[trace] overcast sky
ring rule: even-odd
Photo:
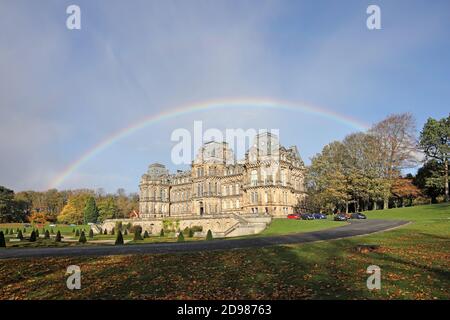
[[[30,189],[46,190],[67,167],[104,139],[144,117],[197,101],[243,97],[266,97],[291,101],[305,101],[366,123],[374,123],[393,113],[412,112],[420,129],[428,117],[443,118],[450,111],[450,1],[338,1],[182,0],[124,1],[0,0],[0,184],[18,191]],[[355,131],[354,127],[319,116],[284,110],[243,109],[203,111],[160,121],[118,141],[87,161],[64,180],[58,188],[104,188],[109,192],[123,186],[128,192],[137,191],[140,177],[152,162],[166,163],[172,171],[178,168],[171,163],[170,152],[174,144],[169,137],[175,128],[192,129],[194,120],[202,120],[205,128],[278,128],[282,145],[297,145],[305,163],[326,144]],[[66,7],[75,3],[81,7],[81,30],[67,30],[66,25]],[[369,31],[366,26],[368,4],[378,4],[381,9],[382,29]]]

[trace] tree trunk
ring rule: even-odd
[[[448,171],[448,159],[446,158],[444,162],[445,178],[444,176],[445,186],[445,201],[448,202],[449,200],[449,188]]]
[[[383,208],[384,209],[388,209],[389,207],[389,199],[387,196],[385,199],[384,197]]]
[[[349,209],[349,205],[347,200],[346,203],[345,212],[348,213]]]

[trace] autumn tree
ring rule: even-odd
[[[380,144],[379,152],[382,159],[382,172],[383,176],[389,184],[389,188],[395,178],[399,177],[402,169],[415,167],[418,161],[417,156],[417,151],[416,130],[415,121],[412,115],[408,113],[402,114],[394,114],[374,125],[368,132],[376,137]],[[383,200],[384,208],[388,209],[389,195],[386,193]]]
[[[414,185],[412,179],[402,178],[398,178],[393,181],[391,188],[391,192],[393,196],[396,201],[396,207],[399,202],[402,207],[406,206],[405,199],[409,200],[409,204],[411,204],[413,199],[419,197],[421,193],[417,186]]]
[[[120,212],[119,208],[116,203],[114,197],[110,196],[102,198],[98,201],[99,221],[103,221],[107,219],[110,219],[119,218],[120,214]]]
[[[92,195],[88,192],[84,191],[77,191],[72,194],[69,198],[67,203],[57,218],[59,222],[63,223],[72,224],[70,223],[78,224],[82,224],[84,221],[84,209],[86,205],[87,199]]]
[[[425,154],[427,159],[434,159],[443,165],[443,172],[440,174],[443,176],[445,200],[449,202],[449,192],[448,165],[450,154],[450,114],[448,117],[437,120],[430,118],[426,122],[420,135],[420,147]]]

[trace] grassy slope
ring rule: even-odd
[[[399,219],[411,220],[412,224],[393,230],[362,237],[297,245],[269,247],[265,248],[179,254],[116,256],[106,257],[54,258],[0,261],[0,298],[42,298],[57,299],[78,298],[82,299],[103,298],[126,298],[171,299],[184,298],[211,299],[238,298],[297,299],[325,298],[340,299],[450,299],[450,274],[448,261],[450,257],[450,205],[435,205],[371,212],[368,218]],[[80,265],[82,272],[82,289],[74,292],[65,289],[65,269],[72,264]],[[382,274],[382,290],[373,292],[366,289],[366,267],[373,264],[380,266]],[[380,244],[380,250],[368,253],[357,253],[352,248],[362,243]]]
[[[307,232],[314,231],[336,227],[341,226],[345,224],[345,222],[339,222],[333,221],[330,217],[326,220],[303,220],[281,219],[274,219],[268,228],[260,234],[265,236],[270,235],[288,234],[292,233]]]

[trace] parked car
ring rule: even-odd
[[[314,218],[313,214],[309,213],[305,213],[301,214],[301,219],[306,220],[314,220]]]
[[[313,215],[314,219],[327,219],[327,216],[325,214],[321,213],[314,213]]]
[[[347,220],[347,216],[345,214],[341,213],[337,214],[334,217],[334,221],[345,221]]]
[[[290,214],[286,216],[288,217],[286,218],[291,219],[301,219],[300,215],[298,214]]]
[[[356,213],[352,213],[350,217],[352,219],[365,219],[367,218],[366,215],[362,214],[364,213],[357,212]]]

